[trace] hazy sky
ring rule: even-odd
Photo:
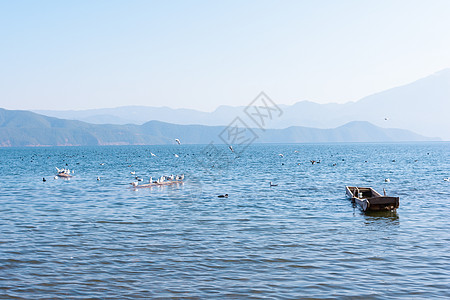
[[[209,111],[220,105],[246,105],[262,90],[278,103],[291,104],[304,99],[322,103],[355,101],[364,96],[413,81],[450,66],[450,0],[398,1],[360,1],[136,1],[0,1],[0,107],[11,109],[80,109],[134,105],[164,106],[193,108]]]

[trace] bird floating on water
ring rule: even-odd
[[[150,153],[152,157],[156,157],[156,155],[154,153],[150,152]]]
[[[179,146],[181,144],[180,140],[178,138],[176,139],[175,140]]]
[[[136,172],[135,171],[131,171],[130,173],[131,175],[135,175]]]
[[[135,182],[130,183],[133,187],[137,187],[138,186],[138,182],[137,181]]]
[[[278,184],[274,184],[271,182],[269,182],[270,187],[274,187],[279,185]]]
[[[100,177],[97,177],[97,181],[100,181]]]
[[[174,154],[175,158],[176,158],[180,157],[176,154]]]
[[[391,179],[387,178],[386,177],[385,182],[389,183],[387,182],[390,182],[390,180]]]
[[[284,156],[284,155],[280,153],[279,156],[283,158]]]
[[[313,165],[317,162],[314,160],[310,160],[310,161],[312,164]]]
[[[444,178],[444,181],[450,181],[450,178]]]
[[[44,178],[41,180],[44,182],[46,182],[46,179]]]
[[[218,198],[228,198],[228,194],[222,194],[224,195],[219,195]]]

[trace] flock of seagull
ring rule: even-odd
[[[161,184],[168,181],[180,181],[184,180],[184,174],[180,175],[172,175],[168,176],[164,175],[158,178],[154,182],[152,177],[150,177],[149,182],[151,184]],[[58,172],[58,176],[54,176],[54,179],[57,179],[59,174],[63,174],[68,175],[75,172],[72,169],[72,171],[67,168],[61,169],[57,168]],[[135,180],[129,184],[134,187],[138,187],[140,181],[144,180],[136,175]],[[321,160],[310,160],[312,165],[321,163]],[[270,187],[275,187],[279,185],[272,182],[268,182]],[[228,198],[228,194],[218,195],[219,198]],[[178,145],[182,145],[180,139],[176,138],[175,141]],[[234,153],[234,149],[230,144],[228,147],[230,151]],[[388,183],[391,181],[389,178],[385,178],[383,182]],[[284,158],[284,154],[280,153],[277,155],[281,158]],[[151,157],[156,157],[157,155],[151,152],[150,153]],[[444,179],[444,181],[448,182],[450,181],[450,177]],[[133,170],[130,175],[134,175],[137,173]],[[174,154],[175,159],[179,157],[178,154]],[[295,149],[294,153],[299,153],[299,151]],[[100,181],[100,177],[98,176],[96,181]],[[333,162],[332,166],[336,166],[337,164]],[[45,176],[43,179],[43,182],[46,182]],[[104,163],[100,163],[100,165],[104,165]],[[392,162],[396,162],[394,159]],[[301,165],[298,162],[297,165]],[[416,163],[418,160],[415,160]],[[367,163],[367,159],[365,162]],[[344,159],[341,160],[344,161]]]
[[[154,181],[152,177],[150,177],[149,182],[151,184],[163,184],[164,182],[177,181],[183,181],[184,179],[184,174],[180,175],[173,175],[173,174],[169,176],[164,175],[160,177],[156,180]],[[134,178],[137,180],[129,184],[133,186],[133,187],[137,187],[138,186],[140,181],[143,181],[143,179],[137,176]],[[135,175],[135,174],[134,170],[133,172],[129,172],[133,175]]]

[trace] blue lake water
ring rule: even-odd
[[[37,298],[66,299],[81,298],[125,299],[148,298],[263,298],[274,299],[332,298],[372,299],[401,298],[450,298],[450,182],[442,180],[450,176],[450,143],[403,144],[253,145],[238,155],[219,145],[214,148],[201,145],[31,148],[0,148],[0,299]],[[381,193],[384,187],[389,195],[401,197],[397,212],[363,213],[346,198],[344,185],[372,186]],[[131,170],[148,182],[149,177],[185,173],[185,183],[179,186],[134,189],[128,184],[134,180]],[[56,168],[62,166],[75,171],[72,180],[54,179]],[[311,165],[310,160],[321,160],[320,164]],[[230,198],[217,198],[227,192]],[[269,181],[279,185],[270,188]]]

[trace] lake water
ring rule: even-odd
[[[252,145],[237,156],[222,145],[213,147],[198,145],[35,148],[0,148],[0,299],[38,298],[65,299],[84,298],[123,299],[149,298],[250,298],[287,299],[320,298],[382,299],[389,298],[446,299],[450,298],[450,182],[442,180],[450,176],[450,143],[405,144]],[[345,185],[371,186],[382,193],[384,187],[389,195],[401,197],[397,212],[363,213],[345,197]],[[131,170],[148,182],[149,177],[185,173],[185,183],[179,186],[134,189],[128,184],[134,180]],[[62,166],[75,171],[72,180],[54,179],[56,168]],[[310,160],[321,160],[320,164],[311,165]],[[279,185],[270,188],[269,181]],[[228,193],[228,198],[216,197]]]

